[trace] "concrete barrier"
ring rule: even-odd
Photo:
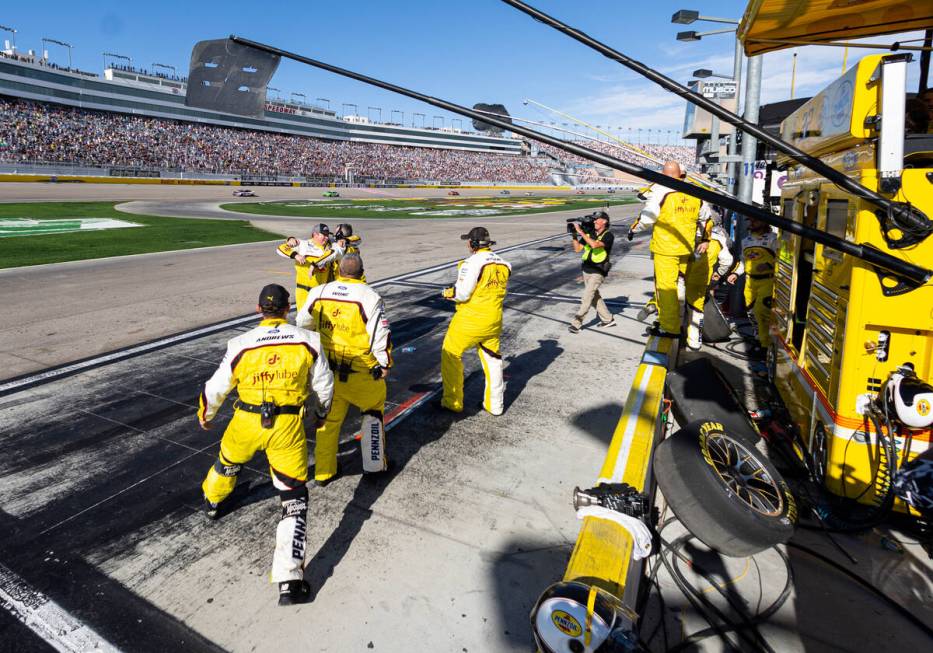
[[[666,421],[662,419],[665,381],[668,369],[676,360],[677,342],[669,338],[651,337],[647,343],[621,416],[616,427],[597,483],[627,483],[640,492],[647,492],[653,499],[654,484],[651,478],[651,461],[654,445],[661,439]],[[617,597],[624,605],[634,609],[643,561],[633,559],[633,537],[627,529],[613,521],[586,516],[564,576],[564,581],[577,581],[598,587]]]

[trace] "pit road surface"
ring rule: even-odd
[[[198,430],[195,416],[197,392],[222,357],[225,342],[247,325],[17,392],[0,399],[0,440],[10,453],[0,464],[0,529],[9,534],[0,545],[0,559],[26,607],[51,603],[113,648],[138,651],[280,650],[291,647],[319,651],[526,651],[532,646],[527,614],[540,591],[561,575],[579,526],[568,503],[573,484],[589,485],[602,458],[643,345],[642,325],[630,319],[650,290],[650,264],[641,241],[627,254],[628,244],[620,237],[613,280],[605,291],[620,324],[613,329],[566,333],[580,291],[577,256],[567,255],[567,236],[503,253],[515,265],[505,312],[506,414],[498,419],[477,410],[483,385],[475,354],[467,354],[467,411],[457,418],[422,404],[390,426],[389,453],[395,468],[384,477],[360,479],[354,419],[348,420],[340,455],[345,475],[325,488],[311,487],[307,576],[315,599],[309,606],[278,609],[268,573],[274,530],[280,511],[261,455],[243,471],[237,509],[215,524],[198,512],[201,479],[216,455],[218,439],[231,412],[228,401],[213,432]],[[438,292],[455,278],[452,267],[381,286],[396,342],[396,366],[390,379],[387,412],[393,415],[436,392],[440,344],[452,310]],[[0,610],[0,640],[20,650],[46,650],[50,643]],[[607,347],[620,361],[592,378]]]

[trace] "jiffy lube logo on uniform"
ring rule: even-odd
[[[298,371],[286,370],[276,370],[272,372],[265,370],[264,371],[255,373],[252,376],[252,383],[255,385],[269,384],[275,381],[283,381],[295,379],[298,375]]]

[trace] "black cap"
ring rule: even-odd
[[[329,227],[325,223],[320,223],[312,228],[311,234],[322,233],[320,234],[329,235],[330,233]]]
[[[285,288],[277,284],[269,284],[262,289],[259,297],[258,304],[263,311],[277,312],[289,307],[289,293]]]
[[[490,235],[487,229],[483,227],[474,227],[466,234],[460,236],[461,240],[467,240],[476,242],[482,245],[490,245],[495,243],[490,240]]]
[[[611,220],[607,212],[602,210],[598,210],[592,214],[594,219],[604,219],[608,222]]]

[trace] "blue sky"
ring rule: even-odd
[[[559,123],[562,119],[521,103],[527,97],[598,125],[627,129],[680,130],[685,103],[609,60],[496,0],[474,0],[457,3],[436,0],[327,2],[166,1],[149,3],[103,0],[92,3],[51,0],[41,3],[9,2],[0,7],[0,24],[17,28],[17,48],[39,50],[42,36],[72,43],[75,66],[100,73],[104,50],[130,56],[136,66],[148,67],[155,61],[186,70],[194,42],[235,33],[472,107],[475,102],[502,102],[515,116]],[[677,31],[717,29],[718,24],[672,25],[669,18],[678,8],[700,9],[703,15],[740,18],[745,2],[704,0],[701,6],[682,2],[611,0],[537,0],[536,6],[685,84],[692,70],[703,67],[731,75],[734,41],[730,34],[708,37],[699,42],[683,43],[674,40]],[[284,91],[331,99],[330,106],[341,111],[343,103],[355,103],[360,114],[388,118],[391,110],[403,111],[409,125],[415,112],[426,114],[428,125],[440,114],[447,125],[454,116],[414,101],[285,60],[271,84]],[[842,72],[843,51],[839,48],[799,48],[796,96],[813,94]],[[763,102],[789,98],[791,50],[765,55],[763,70]],[[67,62],[65,49],[53,46],[50,55],[56,62]],[[911,65],[911,90],[915,90],[918,65]],[[866,50],[849,54],[849,66]]]

